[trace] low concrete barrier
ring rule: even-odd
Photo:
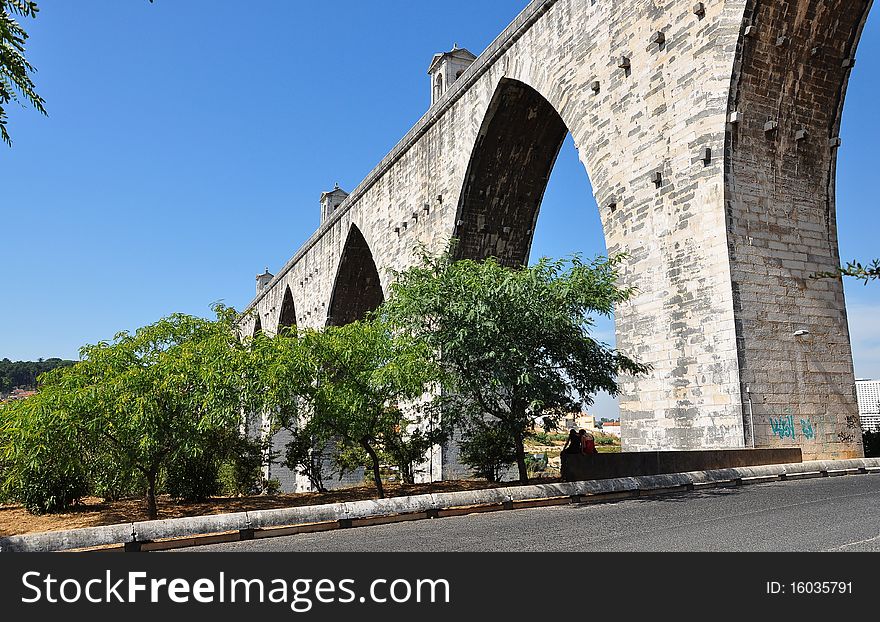
[[[152,521],[138,522],[73,530],[0,537],[0,551],[60,551],[125,545],[126,550],[141,550],[153,543],[167,541],[161,548],[176,548],[203,543],[205,538],[224,542],[217,534],[228,534],[224,541],[242,540],[289,532],[294,528],[313,525],[323,528],[349,527],[355,521],[382,519],[391,522],[481,511],[509,509],[525,505],[554,505],[563,502],[595,502],[629,496],[660,494],[703,486],[732,485],[792,477],[819,477],[871,472],[880,473],[880,458],[854,460],[801,462],[625,477],[421,495],[386,499]]]
[[[713,470],[761,465],[802,463],[802,451],[798,448],[781,448],[779,449],[747,449],[702,451],[632,452],[613,454],[565,454],[561,455],[563,472],[565,481],[578,481],[590,479],[606,479],[624,477]]]
[[[124,523],[114,525],[14,536],[0,538],[0,551],[34,551],[32,552],[70,550],[116,544],[128,542],[133,540],[133,523]]]
[[[250,528],[248,513],[242,513],[225,514],[139,522],[132,523],[134,537],[129,540],[147,542],[178,537],[182,534],[189,536],[236,531]]]
[[[272,510],[263,510],[247,513],[250,523],[250,528],[261,529],[302,524],[307,524],[336,521],[345,518],[342,504],[328,504],[324,505],[309,506]]]

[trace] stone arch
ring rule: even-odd
[[[725,202],[733,300],[742,401],[746,444],[761,447],[787,446],[793,440],[775,433],[773,424],[797,412],[795,438],[807,459],[860,457],[863,453],[853,392],[854,376],[842,280],[812,278],[813,273],[834,271],[840,264],[836,224],[835,179],[840,126],[848,81],[871,2],[867,0],[832,1],[798,0],[784,4],[751,0],[746,5],[729,92],[729,125],[726,133]]]
[[[262,323],[259,312],[255,312],[255,323],[252,337],[255,337],[263,333]]]
[[[278,322],[277,333],[280,334],[289,329],[296,328],[297,322],[295,306],[290,286],[286,286]]]
[[[503,265],[514,267],[527,263],[538,214],[548,182],[560,150],[568,133],[568,128],[554,106],[532,87],[517,80],[503,78],[499,83],[488,108],[474,146],[459,201],[454,236],[457,240],[456,257],[467,259],[497,258]]]
[[[352,223],[341,256],[331,296],[327,321],[327,326],[341,326],[364,319],[368,313],[379,307],[384,301],[384,296],[379,275],[372,252],[366,240],[358,227]]]

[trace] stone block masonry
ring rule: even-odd
[[[256,317],[267,333],[287,325],[318,327],[352,321],[381,302],[389,289],[390,270],[411,266],[418,245],[440,253],[453,237],[461,239],[461,255],[476,258],[492,255],[513,266],[527,259],[546,182],[566,133],[571,133],[593,186],[610,253],[627,252],[623,281],[639,293],[615,312],[618,348],[653,368],[648,376],[622,379],[621,415],[624,451],[800,447],[806,460],[863,456],[842,282],[811,279],[812,274],[838,267],[834,186],[838,133],[846,86],[870,0],[712,0],[696,4],[691,0],[535,0],[439,97],[430,110],[358,187],[328,214],[318,230],[258,294],[241,326],[243,334],[253,333]],[[460,471],[457,461],[435,454],[434,478]]]

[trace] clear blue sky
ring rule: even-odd
[[[458,44],[479,54],[526,4],[526,0],[447,0],[442,5],[404,0],[328,0],[321,2],[270,0],[251,4],[226,0],[137,0],[42,0],[40,17],[29,24],[29,57],[39,70],[36,81],[49,109],[49,119],[23,108],[9,111],[14,148],[0,147],[0,263],[4,268],[0,322],[0,358],[27,359],[55,356],[76,358],[79,347],[178,312],[206,315],[213,300],[243,308],[253,296],[255,273],[278,270],[319,224],[318,195],[338,182],[350,191],[427,110],[430,94],[426,70],[433,54]],[[876,110],[880,77],[880,11],[875,10],[866,29],[847,99],[838,179],[841,252],[844,258],[880,257],[876,144],[880,144]],[[589,255],[604,253],[604,242],[586,174],[570,141],[559,159],[542,210],[533,254],[557,256],[579,251]],[[880,284],[866,287],[852,281],[846,289],[858,376],[880,376]],[[607,321],[598,328],[610,338],[612,329]]]

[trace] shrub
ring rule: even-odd
[[[81,450],[82,442],[76,434],[54,425],[57,418],[63,417],[63,413],[58,413],[38,395],[0,408],[0,495],[7,500],[20,503],[31,513],[38,514],[64,512],[89,493],[89,481]]]
[[[196,456],[189,456],[181,455],[167,465],[165,476],[165,491],[174,499],[189,502],[202,501],[220,494],[221,490],[219,475],[219,462],[215,456],[207,453]]]
[[[415,429],[408,432],[399,430],[394,434],[387,434],[384,453],[390,463],[397,467],[401,483],[408,485],[414,485],[416,473],[423,473],[424,469],[417,466],[424,463],[426,456],[432,447],[445,444],[448,440],[448,432],[444,425],[434,424],[425,429]]]
[[[547,453],[540,453],[538,454],[527,454],[525,458],[528,472],[533,475],[538,474],[543,474],[547,471],[548,465]]]
[[[42,468],[38,467],[30,469],[23,473],[15,488],[12,496],[32,514],[38,514],[57,513],[67,511],[89,492],[88,480],[82,472],[60,472],[52,468]]]
[[[307,424],[301,428],[289,429],[290,435],[290,441],[286,444],[285,457],[282,464],[292,471],[300,473],[308,478],[313,488],[320,492],[326,492],[325,480],[325,464],[330,453],[330,441],[326,432],[317,429],[311,425]]]
[[[516,462],[516,450],[509,433],[498,426],[482,421],[474,421],[466,428],[460,444],[461,458],[463,462],[471,467],[475,476],[485,478],[491,483],[499,482],[503,472]]]
[[[91,488],[91,494],[108,501],[115,501],[125,498],[135,497],[142,494],[145,484],[142,475],[127,471],[95,470],[90,472]]]
[[[266,483],[266,493],[271,496],[277,495],[281,490],[281,482],[276,478],[271,478]]]
[[[125,464],[120,464],[119,460],[100,443],[85,441],[83,445],[83,452],[84,472],[88,473],[88,477],[92,494],[108,501],[115,501],[120,499],[141,496],[145,488],[145,481],[142,473]]]
[[[880,431],[872,431],[864,430],[863,435],[864,449],[866,458],[876,457],[880,457]]]
[[[529,438],[541,445],[552,445],[558,442],[563,442],[567,440],[569,434],[549,433],[545,431],[537,431],[529,434]]]
[[[232,441],[227,451],[227,456],[220,465],[219,476],[223,493],[232,496],[245,496],[259,493],[262,485],[263,448],[259,442],[248,438],[237,438]]]

